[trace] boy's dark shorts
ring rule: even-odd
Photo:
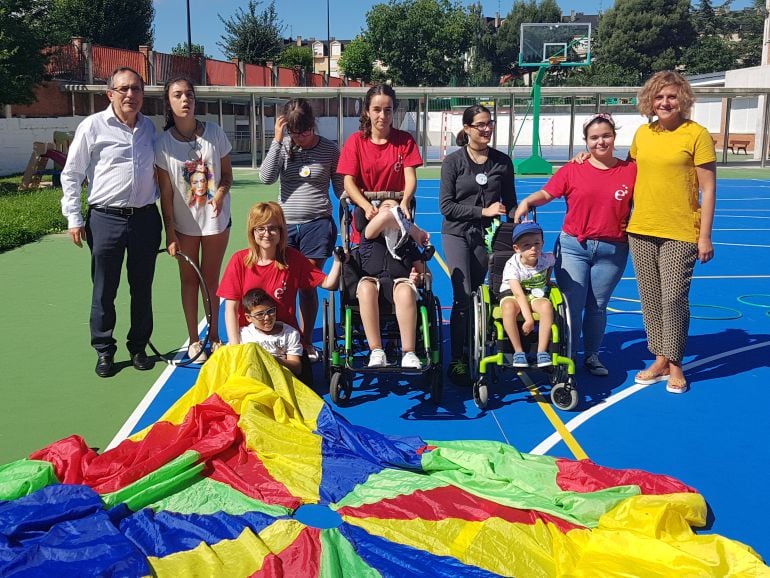
[[[336,242],[338,233],[336,224],[331,217],[324,217],[305,223],[288,225],[288,245],[298,250],[310,259],[326,259],[331,255]]]

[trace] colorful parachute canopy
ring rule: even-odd
[[[312,577],[425,576],[478,577],[499,575],[528,577],[665,576],[770,576],[770,570],[750,547],[717,535],[696,535],[691,527],[705,525],[706,505],[702,495],[673,478],[634,470],[612,470],[593,463],[522,454],[510,446],[488,441],[445,442],[389,436],[348,423],[254,344],[221,348],[204,366],[197,384],[156,424],[99,456],[78,437],[64,439],[22,460],[0,468],[0,576],[261,576]]]

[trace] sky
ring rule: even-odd
[[[224,26],[218,15],[228,20],[240,7],[247,8],[247,0],[189,0],[191,16],[191,29],[192,43],[204,44],[205,54],[217,59],[226,59],[218,44],[224,31]],[[283,38],[294,37],[327,39],[327,3],[322,0],[276,0],[276,10],[284,28]],[[154,0],[155,14],[154,28],[155,38],[154,49],[162,52],[169,52],[174,45],[187,42],[187,0]],[[329,4],[329,36],[342,40],[352,40],[366,25],[365,16],[374,4],[387,2],[383,0],[327,0]],[[564,15],[572,11],[595,14],[613,7],[614,0],[556,0]],[[485,15],[493,16],[498,12],[504,17],[512,6],[512,0],[482,0]],[[738,0],[733,3],[733,10],[750,5],[750,0]],[[263,0],[257,7],[258,12],[264,10],[270,0]],[[472,0],[463,0],[463,4],[472,5]],[[722,3],[718,0],[712,3],[717,6]]]

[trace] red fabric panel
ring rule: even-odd
[[[644,495],[659,495],[673,493],[697,493],[697,490],[670,476],[650,473],[642,470],[632,469],[614,469],[600,466],[589,460],[575,461],[557,458],[556,463],[559,470],[557,477],[557,484],[562,490],[580,492],[593,492],[617,486],[636,485],[640,487]]]
[[[338,510],[338,514],[362,518],[371,517],[381,519],[422,519],[432,521],[437,521],[454,518],[470,521],[482,521],[494,516],[511,523],[532,524],[538,519],[554,524],[563,532],[582,527],[553,516],[533,510],[524,510],[501,505],[473,495],[451,485],[427,491],[417,490],[413,494],[401,496],[358,507],[345,507]]]
[[[245,446],[245,440],[241,438],[240,443],[225,450],[209,462],[209,468],[207,472],[210,478],[228,484],[235,489],[250,497],[268,504],[284,506],[288,508],[295,509],[301,505],[301,500],[293,496],[283,484],[275,480],[269,473],[257,455]]]
[[[83,438],[76,435],[72,435],[33,453],[29,457],[33,460],[49,461],[53,465],[55,473],[60,482],[66,484],[78,484],[82,483],[84,475],[90,464],[98,455],[93,449],[89,448]]]
[[[37,453],[39,459],[45,459],[53,463],[65,464],[62,456],[67,455],[66,468],[60,474],[71,483],[84,483],[102,494],[116,491],[134,482],[188,451],[196,451],[205,460],[225,450],[240,438],[241,433],[237,425],[239,416],[217,396],[213,395],[204,402],[191,408],[182,425],[175,425],[165,422],[156,423],[145,438],[138,442],[126,440],[106,454],[95,456],[81,452],[71,452],[72,442],[67,442],[70,438],[55,443]]]
[[[262,569],[252,575],[253,578],[281,578],[292,577],[315,578],[319,575],[321,563],[321,555],[322,549],[320,539],[320,530],[308,527],[301,532],[291,545],[277,555],[271,554],[265,557]]]

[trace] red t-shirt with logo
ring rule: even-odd
[[[359,131],[352,133],[343,146],[337,168],[339,174],[353,176],[361,192],[404,191],[405,186],[404,167],[418,167],[424,163],[411,133],[391,128],[387,142],[383,144],[376,144]],[[354,226],[350,232],[352,243],[358,243],[360,236],[358,231]]]
[[[324,272],[317,268],[300,252],[292,248],[287,248],[286,256],[288,268],[279,269],[274,262],[268,265],[244,265],[249,252],[248,248],[237,252],[231,258],[222,277],[217,294],[221,298],[238,301],[239,326],[248,325],[241,302],[244,295],[250,290],[256,288],[262,289],[275,299],[277,306],[277,320],[288,324],[297,329],[299,325],[296,318],[297,289],[307,289],[316,287],[322,283],[325,278]]]
[[[575,237],[581,242],[587,239],[620,242],[627,241],[626,228],[631,211],[633,192],[637,169],[635,163],[621,160],[611,169],[603,170],[596,168],[588,160],[582,164],[568,163],[559,169],[542,189],[555,198],[564,197],[567,204],[567,211],[562,228],[565,233]]]

